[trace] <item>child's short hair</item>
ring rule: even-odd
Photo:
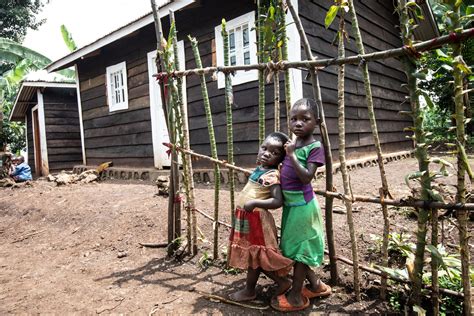
[[[272,132],[266,137],[268,138],[270,137],[275,138],[282,142],[283,146],[289,139],[288,136],[285,134],[281,132]]]
[[[304,98],[297,100],[293,105],[292,107],[296,107],[302,105],[308,107],[313,114],[316,120],[319,120],[320,118],[319,114],[320,112],[320,107],[318,103],[318,102],[313,99],[307,98]]]

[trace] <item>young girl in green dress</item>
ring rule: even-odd
[[[275,281],[278,285],[277,294],[285,293],[291,285],[291,281],[286,276],[292,268],[293,261],[282,255],[277,242],[277,230],[273,216],[268,210],[282,207],[283,201],[280,184],[280,177],[278,168],[285,155],[284,145],[288,141],[288,137],[282,133],[276,132],[270,134],[261,145],[257,158],[257,167],[250,176],[247,183],[236,201],[236,206],[230,238],[228,265],[240,269],[247,270],[247,276],[245,288],[231,294],[230,299],[237,301],[247,301],[255,299],[256,295],[255,288],[260,273],[262,272]]]
[[[315,197],[311,183],[318,167],[325,165],[324,151],[320,142],[315,140],[313,134],[314,130],[319,123],[319,113],[317,103],[311,99],[299,99],[292,107],[290,111],[290,130],[297,138],[293,141],[288,141],[285,146],[286,155],[281,168],[281,184],[284,201],[282,220],[282,231],[280,247],[284,256],[295,261],[292,288],[285,294],[279,295],[272,300],[272,307],[281,311],[291,311],[302,310],[309,306],[309,298],[324,296],[331,294],[331,288],[318,279],[311,267],[321,266],[324,256],[324,233],[320,207]],[[303,285],[305,278],[309,281],[308,287]]]

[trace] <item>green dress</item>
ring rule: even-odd
[[[280,247],[284,256],[305,264],[309,266],[320,266],[324,257],[324,237],[323,222],[321,214],[321,210],[315,196],[311,184],[303,184],[295,172],[291,159],[287,156],[284,161],[281,168],[281,183],[284,201],[282,220],[282,233]],[[311,144],[295,149],[295,154],[300,164],[306,168],[308,162],[315,163],[319,166],[324,165],[324,151],[320,142],[313,142]]]

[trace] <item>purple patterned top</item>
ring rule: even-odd
[[[283,191],[302,191],[306,204],[313,199],[314,195],[313,189],[311,183],[307,184],[303,184],[295,172],[290,156],[286,156],[282,164],[281,171],[281,186]],[[316,141],[308,145],[295,149],[295,153],[298,160],[306,169],[308,163],[315,163],[318,167],[325,164],[325,159],[324,150],[319,141]]]

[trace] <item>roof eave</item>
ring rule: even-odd
[[[125,26],[120,28],[101,38],[81,48],[62,58],[51,63],[44,68],[49,72],[51,72],[67,68],[73,66],[77,60],[101,48],[106,45],[134,32],[139,29],[149,24],[154,22],[152,13],[151,13]],[[172,1],[160,8],[160,19],[168,15],[170,11],[177,11],[197,1],[195,0],[180,0],[176,1]]]
[[[27,104],[32,103],[29,101],[20,101],[27,90],[34,88],[58,88],[75,89],[77,88],[76,83],[60,82],[31,81],[31,82],[26,81],[21,83],[20,89],[16,96],[14,104],[11,112],[9,118],[10,121],[23,121],[27,108]]]

